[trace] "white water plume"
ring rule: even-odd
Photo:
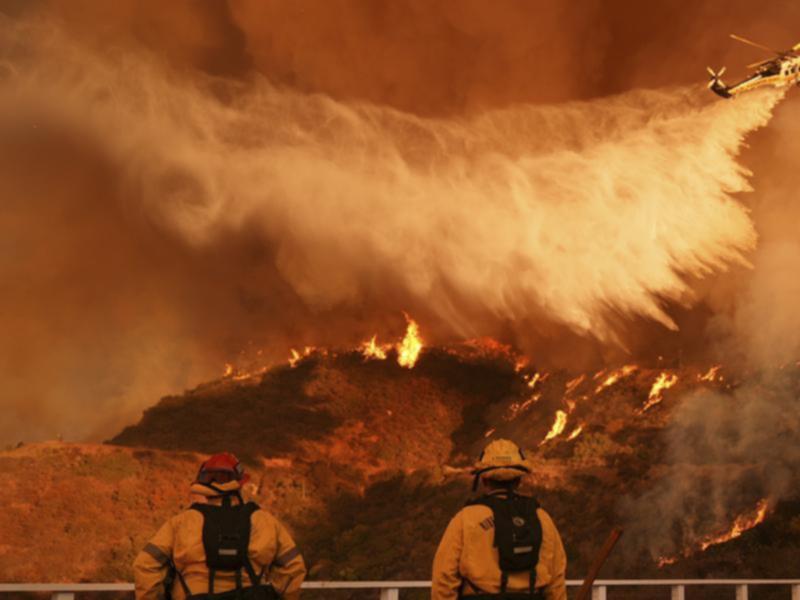
[[[421,304],[442,305],[442,315],[457,331],[470,331],[458,308],[460,299],[502,320],[522,321],[538,313],[599,337],[607,337],[606,310],[645,315],[673,326],[659,299],[683,300],[690,293],[680,274],[701,276],[741,261],[756,240],[747,209],[730,195],[748,190],[747,172],[735,159],[747,133],[767,122],[779,93],[750,94],[733,102],[701,101],[687,90],[632,92],[615,98],[555,107],[522,106],[467,119],[431,120],[373,106],[349,105],[321,96],[306,96],[274,88],[262,80],[248,90],[222,88],[231,94],[226,102],[211,93],[213,82],[187,83],[147,62],[126,57],[117,62],[83,55],[73,48],[67,56],[25,73],[12,63],[3,100],[23,92],[58,101],[58,110],[101,131],[125,171],[125,186],[143,205],[167,218],[193,244],[209,244],[255,221],[278,246],[278,269],[310,306],[325,308],[359,301],[364,288],[398,280]],[[444,288],[452,291],[448,301],[438,297]]]
[[[674,328],[663,301],[691,302],[691,290],[682,275],[704,276],[745,260],[757,239],[746,207],[731,195],[748,190],[748,173],[736,158],[748,133],[768,122],[780,92],[758,92],[730,102],[716,101],[698,90],[635,91],[606,99],[555,106],[521,105],[467,117],[422,118],[384,107],[345,102],[275,87],[262,78],[235,83],[168,68],[145,51],[109,50],[101,55],[71,41],[55,28],[2,22],[0,26],[0,106],[7,150],[18,161],[6,180],[6,197],[26,198],[15,182],[28,168],[15,145],[35,129],[44,144],[50,131],[71,131],[107,163],[102,187],[85,193],[89,213],[130,216],[128,254],[147,246],[151,270],[165,269],[161,283],[135,287],[142,266],[117,268],[126,283],[155,303],[165,287],[188,288],[171,295],[167,309],[139,314],[110,310],[112,326],[97,321],[98,332],[129,331],[120,340],[160,326],[140,320],[167,315],[169,326],[182,335],[199,323],[217,322],[220,330],[246,329],[259,304],[249,300],[253,287],[270,309],[271,336],[294,334],[311,314],[390,314],[426,314],[442,336],[500,335],[510,329],[521,344],[540,322],[554,322],[603,341],[615,338],[611,315],[646,316]],[[268,248],[269,276],[246,278],[231,257],[229,282],[217,263],[212,287],[202,269],[212,259],[224,263],[226,243],[255,233]],[[56,263],[24,250],[0,259],[3,271],[24,272],[31,281]],[[243,306],[208,317],[186,317],[226,285]],[[52,205],[70,186],[37,165],[29,179],[52,184],[45,196]],[[81,267],[116,256],[117,234],[101,235],[108,247],[87,252]],[[14,219],[0,221],[2,231],[19,231],[19,214],[39,210],[30,203],[17,206]],[[34,309],[26,295],[11,293],[7,314]],[[145,241],[166,231],[180,242],[180,259],[164,258],[174,240]],[[290,289],[303,306],[299,314],[273,291],[280,286]],[[139,236],[138,216],[165,227]],[[165,329],[167,340],[145,344],[173,348],[182,341]],[[54,220],[42,224],[67,237],[71,230]],[[68,284],[53,276],[41,298],[58,297],[48,286]],[[93,319],[81,302],[70,319]],[[33,340],[46,326],[16,336]],[[170,350],[191,358],[196,347]],[[78,255],[86,236],[68,247]],[[131,373],[132,387],[148,374]],[[55,149],[45,157],[60,162]],[[30,317],[38,324],[46,312]]]

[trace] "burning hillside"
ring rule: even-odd
[[[785,493],[770,484],[765,457],[678,456],[671,444],[677,435],[690,435],[683,420],[696,398],[719,397],[732,404],[747,386],[770,389],[756,374],[738,375],[716,364],[698,369],[677,364],[631,365],[580,374],[538,369],[507,347],[485,339],[459,346],[422,348],[412,368],[402,363],[409,335],[420,335],[410,321],[406,337],[376,354],[374,338],[352,350],[309,350],[287,364],[244,375],[234,372],[179,396],[169,397],[147,410],[143,418],[103,446],[33,445],[3,453],[2,464],[9,473],[34,472],[41,474],[5,489],[7,510],[0,527],[15,539],[30,530],[51,531],[51,543],[69,546],[78,539],[52,522],[63,518],[81,528],[81,565],[64,562],[58,570],[39,570],[38,563],[0,552],[0,567],[12,579],[127,578],[132,554],[160,519],[178,506],[199,456],[225,449],[243,456],[254,475],[248,493],[289,520],[306,552],[315,578],[426,578],[437,536],[418,537],[419,530],[442,531],[450,513],[468,497],[470,462],[489,437],[513,437],[534,457],[533,491],[562,526],[573,576],[583,573],[595,544],[613,524],[623,523],[630,529],[609,569],[614,575],[688,574],[710,561],[716,575],[745,575],[740,566],[753,552],[769,552],[747,533],[760,523],[786,520]],[[662,529],[655,528],[647,505],[673,481],[675,469],[680,471],[685,493],[680,504],[653,503]],[[713,497],[719,480],[731,487],[731,496],[705,505],[689,485],[693,481]],[[50,498],[78,488],[84,501],[75,506],[67,496],[53,505]],[[786,385],[800,386],[800,372],[793,367],[785,370]],[[95,511],[121,511],[117,523],[95,518]],[[761,575],[786,575],[778,561]],[[391,532],[393,543],[386,548],[382,532]],[[47,502],[49,511],[33,510]],[[97,544],[87,551],[86,538]],[[123,549],[116,541],[127,535]]]
[[[230,449],[243,457],[255,476],[248,492],[287,518],[305,547],[315,578],[426,578],[436,536],[466,494],[471,458],[492,437],[514,437],[536,460],[534,492],[562,526],[576,576],[611,525],[624,524],[627,533],[609,568],[615,574],[779,575],[798,550],[785,532],[800,532],[793,516],[800,477],[800,310],[797,183],[798,95],[765,89],[721,103],[701,85],[708,56],[722,57],[729,24],[747,22],[782,48],[785,24],[800,20],[798,2],[765,3],[754,21],[749,7],[704,1],[592,2],[567,9],[562,1],[325,2],[40,0],[0,2],[0,317],[5,342],[0,349],[2,466],[12,483],[0,489],[0,571],[12,579],[128,578],[131,555],[159,519],[182,503],[182,489],[201,453]],[[59,547],[77,558],[45,569],[40,557]],[[779,547],[785,560],[768,560]]]

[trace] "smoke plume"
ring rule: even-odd
[[[752,217],[735,194],[749,189],[748,173],[738,157],[748,133],[768,123],[779,94],[752,94],[734,103],[715,102],[689,83],[698,73],[691,59],[669,61],[678,76],[662,78],[664,51],[645,51],[647,73],[620,49],[638,40],[628,9],[593,2],[576,12],[556,3],[498,5],[489,16],[479,3],[395,3],[384,11],[367,4],[297,3],[297,13],[276,3],[9,3],[0,26],[0,193],[3,197],[0,314],[7,341],[0,353],[4,405],[11,410],[0,428],[0,440],[50,437],[60,432],[72,439],[107,434],[159,396],[216,375],[240,350],[260,350],[265,361],[283,358],[290,346],[350,343],[402,327],[401,310],[416,316],[431,342],[491,334],[535,353],[545,339],[553,351],[539,360],[575,367],[578,353],[598,360],[626,344],[623,323],[642,318],[675,329],[674,304],[716,303],[723,335],[737,336],[748,309],[730,300],[742,291],[734,280],[718,299],[695,282],[751,260],[757,237]],[[641,79],[661,89],[627,91]],[[705,40],[702,47],[718,57],[726,54]]]
[[[789,374],[772,373],[760,381],[750,382],[729,395],[709,392],[696,392],[683,399],[673,416],[668,433],[670,446],[669,465],[666,472],[652,488],[636,500],[628,499],[621,504],[629,529],[627,549],[633,556],[647,549],[652,558],[671,557],[697,549],[698,541],[728,529],[736,516],[749,512],[763,499],[771,509],[780,500],[796,496],[796,485],[798,480],[800,413],[798,409],[796,379]]]
[[[683,397],[666,434],[669,467],[657,484],[642,497],[624,499],[620,509],[631,530],[629,549],[633,554],[646,550],[653,558],[677,554],[691,548],[700,538],[726,529],[737,515],[752,509],[763,498],[771,508],[783,500],[796,498],[800,436],[800,418],[796,371],[800,348],[800,317],[796,307],[800,291],[796,275],[800,270],[800,250],[794,226],[797,208],[791,157],[800,150],[797,103],[779,110],[768,139],[758,141],[779,148],[773,152],[754,152],[751,158],[755,172],[756,201],[751,204],[761,242],[752,255],[753,270],[746,276],[718,278],[715,290],[706,297],[715,314],[708,324],[716,358],[731,366],[731,376],[738,387],[727,394],[702,392]]]

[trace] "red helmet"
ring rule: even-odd
[[[195,482],[206,485],[217,483],[223,484],[233,481],[237,481],[241,484],[246,483],[249,479],[238,459],[232,453],[219,453],[212,456],[202,463],[198,472]]]

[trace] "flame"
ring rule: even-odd
[[[381,345],[377,344],[377,335],[373,335],[371,339],[361,344],[361,352],[365,359],[370,359],[385,360],[387,357],[387,351],[391,348],[391,344],[383,344]]]
[[[414,367],[416,363],[423,346],[423,341],[419,334],[419,326],[414,320],[406,316],[408,324],[405,336],[401,342],[396,347],[398,358],[397,360],[399,365],[410,369]]]
[[[583,429],[583,425],[580,425],[571,432],[567,439],[567,441],[571,441],[578,437],[581,433]]]
[[[706,373],[702,375],[698,375],[698,380],[708,382],[721,381],[724,379],[722,375],[719,374],[721,368],[720,364],[709,369]]]
[[[503,419],[509,421],[513,420],[521,413],[527,410],[530,406],[541,398],[541,394],[536,393],[526,400],[512,403]]]
[[[554,423],[550,430],[540,445],[542,445],[548,441],[562,434],[567,424],[568,414],[562,410],[557,410]]]
[[[527,381],[527,386],[532,389],[534,388],[539,381],[543,380],[542,376],[537,372]]]
[[[586,376],[582,374],[582,375],[578,376],[567,382],[566,386],[565,395],[569,395],[584,381]]]
[[[672,556],[670,557],[660,557],[657,561],[657,565],[659,569],[667,565],[673,564],[678,561],[678,556]]]
[[[627,377],[639,368],[635,365],[626,365],[621,368],[611,372],[602,383],[597,386],[594,393],[597,394],[603,390],[613,385],[623,378]]]
[[[699,542],[700,551],[704,551],[711,546],[723,543],[739,537],[746,531],[756,526],[764,521],[767,515],[769,504],[767,499],[763,499],[759,501],[754,509],[737,517],[734,521],[729,530],[721,534],[708,536]]]
[[[649,393],[648,400],[639,413],[643,413],[650,409],[653,406],[659,403],[663,400],[663,392],[676,384],[678,380],[678,376],[675,374],[671,374],[664,372],[662,372],[653,384]]]
[[[766,498],[760,500],[753,509],[738,516],[727,530],[721,533],[707,535],[698,542],[694,548],[688,548],[682,552],[682,556],[687,557],[691,555],[694,550],[704,551],[712,546],[727,542],[731,540],[739,537],[745,532],[757,526],[765,520],[769,510],[769,502]],[[675,555],[673,556],[662,556],[656,561],[659,568],[676,562],[681,555]]]
[[[311,346],[306,346],[301,353],[293,348],[290,351],[290,356],[288,360],[289,365],[293,368],[304,358],[308,356],[313,352],[314,352],[315,348]]]
[[[234,371],[234,366],[230,363],[225,363],[224,372],[223,377],[229,377],[233,375]]]

